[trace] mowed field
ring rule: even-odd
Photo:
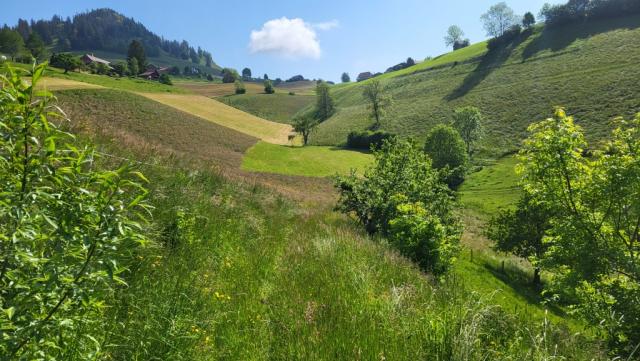
[[[386,93],[393,98],[393,106],[381,122],[383,130],[422,141],[433,126],[451,121],[456,108],[469,105],[478,106],[483,111],[486,136],[480,143],[481,156],[497,157],[518,149],[521,141],[527,136],[526,128],[530,123],[542,120],[552,115],[555,106],[562,106],[585,128],[588,139],[595,142],[610,133],[610,118],[617,116],[631,116],[640,111],[640,85],[635,74],[640,73],[640,16],[590,22],[586,24],[574,24],[551,30],[537,28],[530,34],[525,33],[510,45],[485,54],[481,43],[432,61],[445,62],[434,69],[409,73],[421,67],[430,67],[427,62],[406,71],[380,77]],[[350,131],[367,129],[372,123],[368,116],[367,104],[362,95],[363,83],[336,86],[333,91],[337,110],[336,114],[320,125],[310,140],[313,145],[343,145]]]
[[[265,119],[277,122],[290,124],[297,113],[314,103],[316,97],[309,95],[290,95],[287,93],[276,92],[275,94],[250,94],[234,95],[217,98],[217,100],[241,110]]]
[[[361,172],[372,162],[373,156],[367,153],[332,147],[314,146],[296,147],[276,145],[260,141],[248,150],[243,158],[242,169],[250,171],[319,177],[325,177],[340,174],[348,174],[352,169]]]
[[[291,126],[269,121],[238,110],[215,100],[201,95],[181,94],[140,93],[140,95],[153,100],[170,106],[190,114],[197,116],[215,123],[274,144],[289,144],[288,136],[292,131]]]
[[[201,95],[207,97],[218,97],[235,94],[235,84],[231,83],[198,82],[190,81],[183,81],[179,80],[175,82],[175,86],[183,89],[195,94]],[[264,84],[245,82],[245,87],[247,91],[247,94],[257,94],[264,93]]]

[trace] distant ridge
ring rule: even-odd
[[[60,52],[64,51],[79,52],[98,52],[122,55],[126,55],[129,44],[133,39],[140,40],[144,46],[147,57],[155,58],[174,58],[182,63],[187,62],[197,67],[208,68],[217,71],[221,68],[213,60],[211,53],[198,47],[191,46],[187,41],[167,40],[147,29],[142,23],[108,8],[101,8],[77,14],[71,18],[64,19],[56,14],[49,20],[31,20],[19,19],[17,25],[13,27],[26,40],[31,32],[37,33],[51,50]]]

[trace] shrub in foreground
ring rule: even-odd
[[[145,178],[126,165],[111,171],[97,171],[97,155],[91,148],[75,148],[73,137],[59,130],[55,123],[62,117],[50,103],[52,94],[34,90],[45,68],[41,65],[33,69],[30,86],[12,69],[0,77],[0,181],[2,189],[0,196],[0,310],[0,360],[34,359],[45,360],[78,358],[93,359],[102,333],[100,323],[106,301],[111,298],[115,285],[124,284],[122,277],[135,258],[137,249],[146,242],[140,224],[137,220],[148,208],[145,202],[146,191],[141,182]]]

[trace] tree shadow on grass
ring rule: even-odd
[[[578,39],[585,39],[598,34],[618,29],[625,29],[632,30],[640,27],[640,16],[631,16],[627,17],[601,20],[597,20],[580,23],[576,23],[550,28],[545,26],[540,35],[528,44],[523,52],[523,61],[528,59],[543,51],[548,50],[556,52],[566,48]]]
[[[469,73],[460,86],[458,86],[455,90],[445,97],[445,100],[450,101],[457,99],[464,96],[472,90],[479,84],[497,68],[503,65],[510,56],[514,49],[516,48],[531,35],[531,31],[525,31],[510,42],[493,49],[490,49],[482,58],[479,64],[473,71]]]
[[[484,262],[483,266],[495,277],[511,288],[514,291],[526,299],[528,303],[533,304],[540,305],[543,300],[541,294],[542,286],[538,287],[532,284],[532,274],[526,272],[520,268],[510,267],[503,269],[498,265],[494,265],[489,262]],[[545,307],[554,314],[560,316],[565,316],[566,312],[556,305],[552,304],[546,304]]]

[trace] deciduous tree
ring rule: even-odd
[[[474,151],[473,144],[481,138],[483,131],[482,123],[483,119],[481,112],[478,108],[472,106],[468,106],[456,109],[454,114],[453,125],[458,131],[464,142],[465,142],[467,154],[471,157]]]
[[[458,26],[456,25],[452,25],[448,28],[446,36],[444,37],[445,43],[447,46],[451,46],[455,45],[455,44],[463,41],[464,33],[462,29]]]
[[[370,116],[374,122],[373,129],[378,129],[382,118],[390,105],[391,105],[392,101],[390,97],[384,93],[383,85],[377,80],[373,80],[366,84],[363,93],[364,98],[368,101],[370,112]]]
[[[519,22],[519,20],[515,15],[512,9],[504,2],[500,2],[489,9],[487,13],[483,14],[481,17],[486,32],[488,36],[497,37],[501,36],[511,27]]]

